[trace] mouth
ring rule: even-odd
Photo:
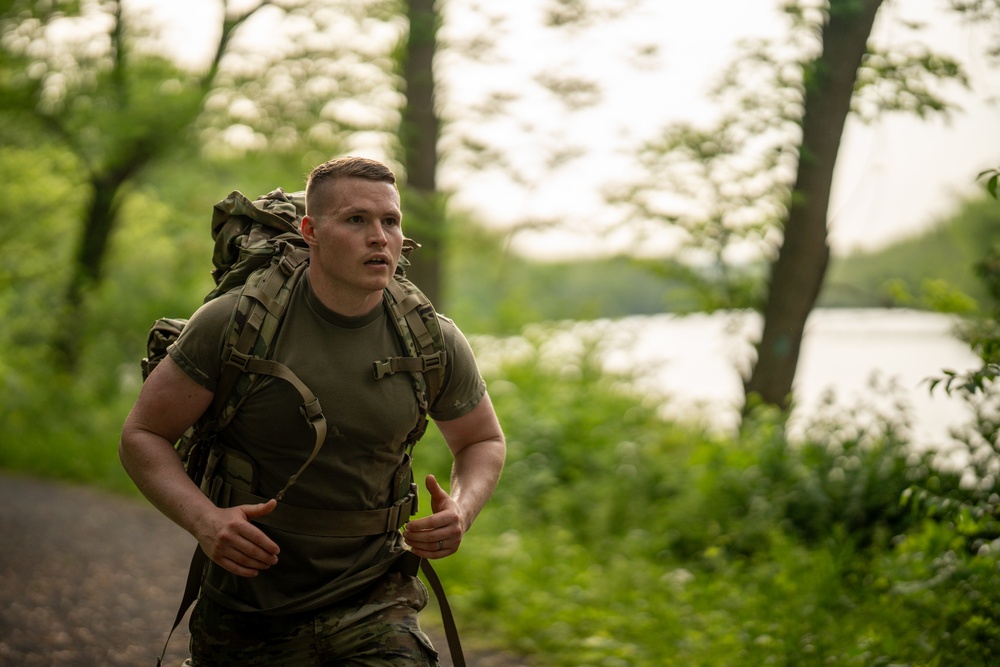
[[[363,263],[366,265],[373,266],[388,266],[389,264],[388,259],[384,257],[380,256],[376,256],[371,258]]]

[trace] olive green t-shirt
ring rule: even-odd
[[[416,423],[419,413],[412,381],[406,372],[374,379],[372,362],[405,354],[384,305],[360,317],[343,317],[323,306],[311,289],[307,273],[294,289],[272,356],[290,368],[318,398],[330,428],[321,452],[281,500],[293,506],[331,510],[366,510],[387,508],[394,500],[393,476],[404,455],[403,442]],[[280,546],[279,563],[255,578],[237,577],[212,563],[203,585],[203,592],[227,607],[242,611],[294,613],[326,606],[355,593],[381,575],[403,548],[399,532],[370,537],[337,538],[302,535],[260,526]],[[277,378],[263,377],[221,436],[224,443],[245,453],[254,461],[257,494],[268,498],[277,493],[308,457],[315,443],[314,432],[299,410],[303,399],[291,385]],[[200,307],[167,353],[197,383],[214,392],[219,376],[224,335],[239,294],[235,290]],[[429,410],[434,420],[453,420],[471,411],[485,395],[485,386],[467,340],[450,320],[441,318],[448,359],[442,389]]]

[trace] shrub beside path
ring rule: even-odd
[[[144,502],[87,487],[0,473],[0,667],[153,667],[176,613],[195,540]],[[475,652],[465,648],[469,667],[513,667],[524,662],[512,656],[493,651]],[[173,636],[163,665],[178,666],[187,655],[187,625],[185,620]],[[427,630],[442,654],[442,667],[451,667],[445,640],[429,622]],[[422,615],[426,617],[438,612],[430,608]]]

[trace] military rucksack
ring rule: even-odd
[[[319,453],[330,429],[317,396],[286,366],[270,357],[293,290],[308,266],[308,248],[298,228],[304,212],[304,192],[286,193],[281,188],[252,201],[236,190],[213,207],[211,234],[215,242],[212,274],[216,286],[204,298],[205,303],[231,291],[241,290],[225,335],[221,374],[212,404],[204,417],[174,444],[189,476],[211,497],[216,483],[215,465],[221,458],[213,435],[229,424],[262,376],[274,376],[292,384],[303,399],[299,410],[312,427],[316,440],[310,454],[275,497],[279,500]],[[440,390],[447,362],[441,326],[433,306],[418,288],[404,277],[409,255],[418,245],[406,238],[397,271],[384,292],[390,317],[406,355],[373,361],[373,373],[376,380],[402,371],[410,374],[419,410],[419,418],[405,441],[407,475],[413,447],[426,430],[429,409]],[[166,349],[179,337],[188,320],[179,318],[160,318],[151,326],[147,339],[147,356],[140,362],[144,381],[167,354]],[[454,626],[439,580],[428,562],[408,563],[413,575],[420,567],[440,600],[454,664],[465,664]],[[207,559],[199,547],[193,557],[184,596],[174,624],[175,629],[196,595]],[[397,481],[409,485],[409,495],[386,511],[390,523],[398,530],[416,510],[416,487],[411,478]]]

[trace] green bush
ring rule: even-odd
[[[826,406],[791,439],[779,414],[756,413],[736,439],[712,435],[695,426],[662,421],[657,415],[658,398],[635,393],[629,378],[603,373],[597,361],[598,340],[568,348],[560,335],[534,331],[498,350],[478,339],[493,398],[509,439],[509,460],[497,493],[464,543],[460,555],[438,565],[463,625],[552,665],[912,665],[991,664],[1000,656],[996,604],[1000,574],[995,543],[969,533],[971,515],[962,524],[903,501],[923,492],[970,500],[961,472],[950,468],[932,451],[914,452],[906,437],[905,415]],[[443,442],[423,442],[417,461],[447,474]]]

